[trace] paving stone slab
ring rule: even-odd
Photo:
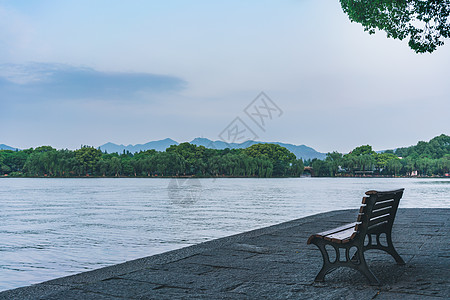
[[[395,292],[382,291],[373,299],[380,300],[390,300],[394,299],[409,300],[442,300],[447,299],[449,298],[445,298],[420,294],[403,293]]]
[[[162,287],[161,285],[138,281],[122,279],[123,278],[115,278],[111,279],[98,282],[84,285],[80,287],[83,291],[105,295],[117,297],[130,298],[134,298],[141,295],[148,293],[156,288]]]
[[[127,297],[118,297],[106,294],[98,293],[87,292],[82,290],[76,289],[70,289],[56,293],[46,296],[35,298],[30,299],[37,299],[42,300],[40,299],[51,300],[62,300],[60,299],[69,300],[76,300],[80,299],[87,300],[105,300],[109,299],[114,300],[120,300],[131,299]],[[11,298],[14,299],[19,299],[17,298]]]

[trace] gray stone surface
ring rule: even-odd
[[[299,219],[169,252],[67,277],[61,278],[22,288],[1,292],[0,299],[197,299],[450,299],[450,224],[450,209],[399,209],[393,229],[394,245],[406,262],[406,266],[398,266],[390,256],[383,252],[374,250],[366,252],[367,261],[372,271],[382,282],[382,286],[370,286],[364,277],[355,270],[342,268],[328,274],[324,283],[313,283],[314,277],[321,268],[322,260],[320,253],[315,246],[306,244],[308,235],[354,221],[356,217],[356,210],[335,211]]]

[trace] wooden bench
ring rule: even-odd
[[[324,282],[325,275],[340,267],[349,267],[357,270],[364,274],[371,284],[380,285],[379,281],[369,269],[364,256],[364,252],[371,249],[377,249],[382,250],[390,254],[399,265],[406,264],[395,249],[392,243],[391,233],[394,220],[404,189],[389,191],[376,191],[372,190],[365,193],[368,196],[363,198],[362,202],[356,222],[352,223],[319,233],[311,235],[306,244],[313,244],[317,246],[321,252],[323,259],[323,266],[315,279],[316,282]],[[335,259],[331,260],[326,248],[326,246],[333,252],[334,249]],[[385,237],[384,246],[381,239]]]

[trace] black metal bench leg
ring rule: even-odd
[[[336,269],[336,268],[324,265],[323,265],[322,269],[319,272],[315,278],[314,282],[324,282],[325,280],[325,275],[331,272]]]
[[[370,270],[365,260],[363,251],[358,251],[359,261],[359,263],[356,268],[358,270],[368,279],[371,285],[380,285],[380,283],[378,279],[376,277]]]
[[[390,233],[389,235],[388,233],[386,237],[387,241],[387,245],[388,243],[387,249],[384,250],[389,253],[395,260],[398,265],[405,265],[405,263],[403,259],[400,256],[394,247],[392,241]]]
[[[331,272],[337,268],[333,266],[329,260],[329,257],[327,252],[325,248],[325,244],[323,243],[314,243],[319,249],[322,255],[323,261],[323,265],[321,269],[315,278],[314,282],[324,282],[325,278],[325,275]]]

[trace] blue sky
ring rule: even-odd
[[[378,150],[414,144],[419,140],[427,140],[442,133],[449,134],[450,88],[450,47],[448,43],[432,54],[416,54],[407,47],[406,41],[387,39],[382,31],[368,36],[359,24],[350,23],[337,0],[243,1],[126,1],[0,1],[0,143],[22,148],[51,145],[57,148],[76,149],[82,144],[97,146],[107,142],[135,144],[169,137],[181,142],[202,136],[215,140],[237,116],[263,141],[278,141],[296,144],[305,144],[323,152],[337,150],[345,153],[362,144],[370,144]],[[264,128],[258,127],[244,110],[263,90],[284,113],[267,120]]]

